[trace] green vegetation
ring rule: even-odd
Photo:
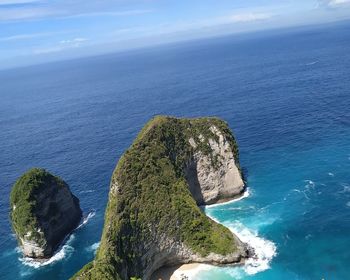
[[[58,177],[52,175],[43,169],[33,168],[20,177],[14,185],[11,192],[10,199],[11,211],[10,216],[14,230],[19,238],[23,238],[29,231],[32,234],[26,238],[35,240],[40,244],[40,242],[44,242],[44,238],[43,233],[38,233],[37,230],[39,224],[36,215],[36,209],[40,207],[35,198],[41,192],[43,188],[48,188],[54,185],[60,187],[66,186],[65,182]],[[50,205],[50,212],[55,211],[56,205]]]
[[[211,252],[224,255],[232,253],[237,249],[233,235],[227,228],[211,220],[199,209],[190,192],[184,176],[184,167],[197,149],[208,156],[212,154],[208,139],[217,139],[217,135],[211,132],[210,127],[215,125],[231,143],[236,160],[238,163],[238,149],[235,141],[226,123],[217,118],[181,119],[158,116],[146,124],[132,145],[121,158],[112,176],[110,194],[105,216],[105,223],[100,246],[94,261],[87,265],[72,278],[83,279],[129,279],[133,277],[142,277],[144,262],[141,258],[147,250],[143,245],[154,241],[165,235],[172,240],[182,242],[195,252],[205,257]],[[191,137],[198,144],[195,150],[189,143]],[[211,157],[214,166],[215,158]]]

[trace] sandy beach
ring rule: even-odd
[[[200,266],[203,266],[200,264],[196,263],[192,263],[190,264],[186,264],[177,266],[167,267],[163,267],[158,270],[152,275],[151,280],[174,280],[191,279],[191,276],[195,275],[199,270]],[[189,278],[184,278],[187,276]]]

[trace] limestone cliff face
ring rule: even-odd
[[[194,262],[217,264],[242,264],[249,254],[246,246],[226,228],[207,217],[197,205],[213,203],[220,200],[233,198],[243,192],[244,185],[239,168],[237,143],[226,123],[216,118],[182,119],[160,116],[151,120],[142,130],[132,145],[120,159],[112,177],[103,233],[100,246],[95,259],[73,277],[86,280],[99,279],[129,279],[135,277],[147,280],[153,272],[162,266]]]
[[[239,169],[236,164],[236,160],[234,154],[234,148],[231,141],[214,125],[209,128],[215,137],[204,139],[203,135],[197,135],[200,142],[208,141],[211,151],[211,155],[205,155],[202,151],[197,149],[198,145],[192,137],[189,140],[190,145],[194,148],[195,152],[185,169],[185,175],[189,185],[190,190],[198,205],[207,205],[234,198],[240,195],[244,192],[244,183]],[[213,157],[217,161],[213,165]]]
[[[52,175],[45,170],[36,168],[31,170],[26,173],[17,181],[12,190],[11,195],[11,221],[19,243],[24,255],[28,257],[41,259],[49,258],[54,252],[63,240],[78,224],[82,216],[82,212],[79,205],[79,200],[71,193],[67,184],[59,178]]]

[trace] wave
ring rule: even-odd
[[[277,253],[277,247],[273,242],[258,236],[258,232],[250,230],[239,221],[236,221],[231,223],[224,223],[241,241],[249,245],[254,251],[254,256],[248,259],[245,263],[243,268],[247,275],[252,275],[270,268],[270,263],[273,258]],[[208,215],[210,218],[219,223],[220,222],[213,217],[214,216]]]
[[[335,176],[334,173],[330,172],[328,172],[328,174],[329,176],[334,177]]]
[[[243,242],[246,243],[254,249],[254,256],[247,260],[244,266],[244,270],[247,274],[251,275],[266,270],[270,268],[270,263],[274,256],[276,256],[277,250],[276,246],[273,242],[260,237],[259,237],[257,232],[252,231],[239,222],[235,222],[227,227]]]
[[[31,258],[27,257],[20,257],[19,259],[24,265],[29,266],[35,268],[39,268],[54,263],[63,259],[69,258],[75,249],[71,245],[71,244],[75,238],[75,237],[74,233],[72,233],[61,243],[65,245],[60,246],[58,250],[56,251],[52,257],[47,260],[43,261],[39,261],[36,259]],[[82,221],[73,232],[78,229],[85,225],[91,218],[95,216],[96,212],[95,210],[91,210],[86,217],[83,218]],[[20,248],[18,247],[15,249],[19,252],[21,252]]]
[[[311,61],[313,62],[306,63],[303,65],[307,66],[311,66],[316,64],[320,61]]]
[[[306,190],[292,189],[291,192],[296,192],[302,194],[306,199],[310,201],[310,197],[305,193],[309,191],[308,187],[305,186]],[[284,200],[286,200],[285,198]]]
[[[95,192],[95,190],[84,190],[79,192],[80,194],[89,193]]]
[[[226,202],[219,203],[211,205],[203,206],[206,208],[211,208],[220,206],[230,204],[241,200],[250,196],[250,192],[248,188],[244,191],[243,195],[239,197]]]
[[[346,183],[340,183],[340,184],[343,188],[343,190],[338,193],[349,193],[350,191],[350,185]]]
[[[18,259],[25,265],[28,266],[35,268],[39,268],[56,262],[60,260],[69,258],[75,249],[70,245],[73,241],[75,238],[74,234],[71,234],[68,239],[66,243],[61,247],[58,250],[51,258],[45,261],[39,261],[35,259],[27,257],[22,257]]]
[[[304,187],[307,189],[316,187],[315,186],[315,182],[311,180],[305,180],[303,181],[307,183]]]
[[[97,242],[91,245],[84,249],[89,252],[93,252],[95,255],[100,244],[100,242]]]
[[[97,211],[93,209],[89,211],[87,216],[85,218],[84,216],[81,222],[76,229],[79,229],[80,228],[89,222],[89,220],[95,216],[96,212]]]

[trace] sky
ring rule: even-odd
[[[31,64],[81,56],[98,54],[171,42],[236,33],[248,32],[302,25],[319,24],[350,19],[350,0],[0,0],[0,69],[27,63]]]

